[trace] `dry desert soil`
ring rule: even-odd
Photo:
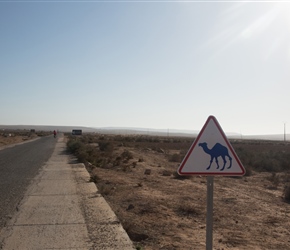
[[[10,134],[6,134],[4,135],[0,135],[0,149],[5,147],[11,145],[23,142],[24,141],[26,141],[33,138],[29,138],[29,136],[14,135]]]
[[[166,145],[173,145],[175,139],[167,140],[167,144],[161,140],[157,143],[147,143],[143,145],[136,140],[132,143],[126,141],[115,145],[111,156],[115,161],[109,161],[101,167],[96,167],[88,163],[88,169],[91,173],[92,179],[118,217],[130,237],[134,242],[137,249],[168,249],[205,249],[206,243],[206,200],[207,178],[199,176],[184,178],[177,178],[176,171],[180,162],[176,162],[172,156],[178,156],[184,148],[189,148],[193,140],[182,142],[182,140],[173,147]],[[219,250],[234,249],[290,249],[290,204],[283,199],[283,193],[285,186],[289,184],[289,172],[276,173],[251,171],[250,176],[236,177],[226,177],[218,176],[214,177],[214,205],[213,228],[213,249]],[[251,151],[272,150],[289,152],[290,146],[279,142],[255,142],[248,146]],[[125,152],[131,156],[120,163],[120,156]],[[98,143],[92,143],[93,147],[98,147]],[[110,141],[110,137],[101,139]],[[240,143],[235,143],[234,147],[238,147]],[[241,145],[248,147],[244,141]]]

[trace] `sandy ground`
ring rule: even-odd
[[[9,145],[19,143],[29,139],[29,137],[27,136],[16,136],[18,135],[12,136],[6,136],[0,135],[0,147],[6,147],[4,146]]]
[[[174,176],[179,163],[169,162],[165,153],[143,148],[127,148],[123,146],[118,149],[120,154],[125,148],[132,153],[133,157],[125,166],[102,168],[95,168],[92,173],[96,176],[97,186],[119,218],[131,238],[140,249],[205,249],[206,241],[206,191],[207,181],[206,177],[193,177],[186,179],[179,179]],[[290,205],[282,199],[285,182],[289,180],[289,175],[284,173],[278,174],[279,183],[274,182],[271,173],[259,173],[253,172],[252,176],[238,177],[214,177],[214,202],[213,243],[214,249],[290,249]],[[144,174],[146,169],[150,169],[150,174]]]
[[[20,143],[35,139],[36,138],[39,136],[46,136],[52,134],[52,132],[40,132],[39,134],[35,133],[31,133],[27,131],[22,132],[24,131],[17,132],[19,131],[7,132],[3,132],[3,130],[1,134],[0,132],[0,149],[2,149],[8,146],[12,146],[11,145]]]

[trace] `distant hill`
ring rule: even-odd
[[[51,131],[56,130],[60,132],[70,132],[74,129],[80,129],[87,133],[90,132],[96,132],[96,129],[87,127],[75,126],[60,126],[54,125],[56,126],[37,125],[0,125],[0,130],[29,130],[34,129],[37,131]]]
[[[116,134],[129,135],[135,135],[168,136],[173,136],[196,137],[200,131],[194,130],[189,130],[167,129],[160,129],[142,128],[120,127],[94,127],[72,126],[62,126],[54,125],[56,126],[48,125],[50,126],[40,125],[0,125],[0,130],[29,130],[34,129],[37,131],[50,131],[57,130],[60,132],[70,132],[74,129],[79,129],[86,133]],[[230,139],[248,139],[267,140],[271,140],[284,141],[284,134],[255,135],[243,135],[238,133],[230,132],[225,132],[227,137]],[[288,133],[285,138],[289,141],[290,137]]]
[[[143,135],[170,136],[184,136],[193,137],[197,135],[199,131],[191,130],[187,130],[167,129],[160,129],[144,128],[140,128],[120,127],[105,127],[101,128],[95,128],[99,133],[110,134],[122,134],[126,135],[127,134]]]
[[[284,141],[284,134],[270,134],[268,135],[244,135],[243,134],[242,139],[252,139],[265,140],[269,140]],[[287,141],[290,140],[290,135],[288,134],[287,133],[286,138]]]

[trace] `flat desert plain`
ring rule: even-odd
[[[178,178],[175,173],[180,162],[172,161],[172,156],[180,154],[180,150],[163,143],[151,143],[144,145],[135,141],[135,143],[116,143],[111,157],[115,162],[110,160],[100,168],[87,164],[93,180],[119,219],[138,249],[173,249],[205,249],[206,243],[206,208],[207,178],[200,176],[193,176],[186,178]],[[286,171],[277,173],[252,170],[249,176],[237,177],[214,177],[214,205],[213,228],[213,248],[217,250],[236,249],[290,249],[290,204],[285,201],[283,194],[285,188],[289,183],[290,173]],[[290,145],[279,142],[256,142],[249,145],[245,142],[241,143],[237,142],[232,146],[248,148],[253,153],[265,150],[289,152]],[[125,152],[131,156],[122,163],[119,157]],[[191,143],[177,145],[181,148],[189,147]],[[113,139],[101,139],[104,140],[113,141]]]
[[[30,137],[26,136],[14,135],[9,136],[9,134],[5,135],[0,135],[0,149],[5,147],[6,146],[19,143],[24,141],[28,139]]]

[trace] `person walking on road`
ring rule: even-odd
[[[56,137],[56,131],[55,130],[53,131],[54,137],[55,139]]]

